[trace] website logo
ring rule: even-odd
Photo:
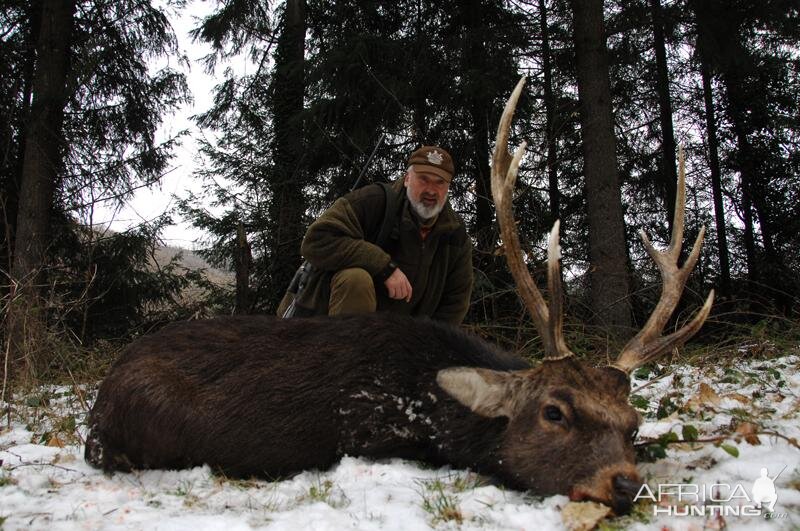
[[[643,484],[633,501],[648,500],[652,503],[654,516],[760,516],[770,519],[787,517],[786,513],[776,513],[775,508],[778,498],[775,482],[787,467],[785,465],[779,473],[771,478],[767,467],[761,468],[759,477],[755,479],[749,491],[740,483],[732,484],[720,482],[711,485],[688,483],[670,483],[658,484],[654,490],[648,484]]]

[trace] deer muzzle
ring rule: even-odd
[[[571,501],[594,501],[610,506],[617,515],[627,514],[633,506],[635,498],[641,487],[642,482],[634,466],[625,466],[621,469],[617,467],[607,467],[601,470],[589,480],[574,486],[569,490],[569,497]]]

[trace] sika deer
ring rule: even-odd
[[[661,269],[665,291],[652,317],[611,366],[595,368],[578,362],[563,340],[557,223],[551,234],[548,260],[550,303],[546,305],[522,259],[511,210],[511,195],[524,144],[512,159],[505,147],[512,115],[522,87],[522,80],[509,100],[499,126],[492,171],[492,188],[510,268],[543,340],[546,361],[535,368],[454,327],[426,320],[379,314],[335,318],[283,319],[254,316],[230,317],[172,324],[129,345],[103,382],[90,415],[85,459],[102,469],[126,471],[135,468],[182,468],[206,464],[229,475],[281,477],[307,469],[330,467],[346,454],[373,458],[402,457],[469,468],[494,476],[507,485],[543,494],[567,493],[574,499],[592,499],[611,505],[618,514],[628,510],[640,485],[634,461],[632,439],[640,418],[628,402],[630,371],[688,339],[700,327],[710,311],[713,293],[688,325],[667,337],[660,336],[697,258],[702,232],[684,268],[676,268],[683,225],[683,171],[679,187],[672,244],[661,254],[644,238],[645,245]]]

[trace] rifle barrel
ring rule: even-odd
[[[378,149],[382,143],[386,135],[385,131],[381,135],[373,150],[364,166],[362,168],[354,184],[351,189],[351,191],[355,190],[366,172],[366,171],[376,154]]]

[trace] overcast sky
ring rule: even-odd
[[[192,104],[185,105],[173,116],[165,117],[158,137],[167,138],[186,128],[191,133],[176,150],[171,169],[164,177],[160,187],[139,190],[126,208],[116,214],[104,208],[95,219],[103,223],[110,223],[113,230],[122,231],[155,218],[176,205],[173,196],[186,197],[190,189],[199,192],[202,183],[192,178],[192,173],[197,163],[197,138],[200,132],[196,125],[189,119],[191,115],[205,111],[212,103],[212,90],[217,82],[214,77],[206,74],[199,60],[208,53],[209,48],[201,43],[192,42],[189,32],[197,23],[197,19],[212,11],[214,2],[194,0],[187,3],[187,8],[179,12],[172,8],[166,8],[179,42],[180,52],[190,60],[191,66],[188,70],[171,57],[169,65],[185,72],[194,100]],[[204,234],[175,217],[176,225],[163,230],[162,237],[166,245],[191,249],[196,247],[194,242]]]

